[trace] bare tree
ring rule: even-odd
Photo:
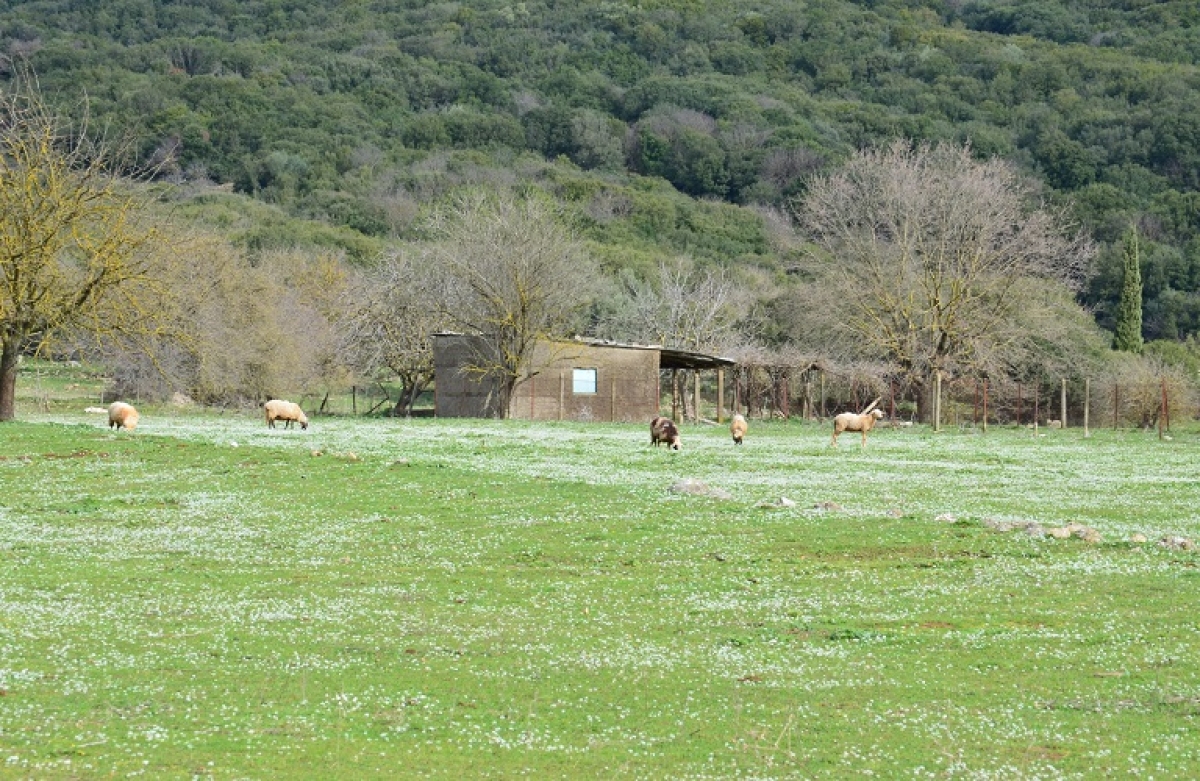
[[[147,252],[157,233],[146,221],[148,196],[120,173],[118,149],[93,134],[85,121],[72,127],[45,107],[32,74],[22,74],[10,91],[0,95],[0,422],[15,417],[15,391],[21,354],[41,349],[54,337],[72,329],[85,329],[97,337],[154,330],[158,312],[147,304],[146,288],[154,282],[156,261],[164,257]]]
[[[639,278],[628,272],[621,277],[617,306],[602,325],[606,335],[612,338],[654,343],[674,348],[713,353],[724,353],[746,344],[742,328],[750,320],[753,309],[751,294],[743,287],[734,282],[724,269],[698,270],[687,257],[660,262],[657,274],[648,280]],[[679,387],[686,387],[692,379],[691,371],[672,371],[671,376],[677,394]],[[691,415],[689,394],[681,394],[685,416]]]
[[[564,336],[589,301],[599,273],[592,258],[564,223],[562,214],[554,204],[532,197],[522,198],[508,191],[476,191],[459,196],[450,206],[434,214],[429,227],[436,241],[428,247],[429,265],[441,274],[433,304],[455,329],[481,337],[482,347],[466,370],[497,382],[499,414],[507,417],[515,384],[537,374],[541,367],[535,365],[535,346],[545,339]]]
[[[976,161],[968,147],[915,145],[900,140],[887,148],[862,151],[834,174],[813,180],[803,201],[796,205],[797,219],[814,248],[802,258],[799,272],[811,278],[810,300],[821,305],[837,329],[851,335],[863,354],[891,361],[919,388],[937,371],[982,370],[1004,352],[1006,343],[1028,330],[1012,327],[1022,319],[1022,283],[1035,278],[1054,285],[1075,284],[1093,249],[1084,237],[1069,233],[1061,216],[1038,201],[1031,182],[1022,178],[1012,165],[997,159]]]
[[[339,328],[344,351],[358,370],[368,375],[386,372],[398,379],[401,385],[401,394],[393,409],[393,415],[411,415],[415,401],[434,379],[433,335],[448,327],[449,322],[440,308],[433,305],[434,292],[429,253],[424,247],[413,251],[397,253],[364,272],[351,284],[344,298]]]
[[[744,342],[741,326],[751,315],[751,297],[721,269],[697,270],[688,259],[678,258],[660,263],[657,276],[647,281],[627,274],[622,280],[625,308],[612,319],[608,326],[618,337],[656,343],[676,348],[708,352],[726,351]]]

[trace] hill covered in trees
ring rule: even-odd
[[[250,224],[239,213],[237,239],[253,250],[307,241],[334,246],[362,259],[397,241],[420,237],[420,213],[462,185],[489,182],[545,188],[576,209],[582,230],[610,271],[644,272],[660,258],[682,255],[783,280],[792,248],[775,240],[763,208],[789,206],[813,175],[836,166],[856,150],[898,138],[969,143],[978,156],[1003,156],[1046,184],[1046,198],[1066,204],[1104,247],[1080,298],[1110,330],[1122,287],[1120,235],[1133,223],[1140,229],[1146,339],[1183,339],[1200,332],[1200,67],[1200,6],[1192,2],[845,0],[765,0],[745,4],[700,0],[648,0],[637,5],[599,0],[440,3],[327,0],[112,0],[91,4],[39,0],[0,3],[0,50],[30,62],[49,98],[72,111],[85,91],[94,120],[138,135],[144,162],[169,161],[160,175],[186,185],[222,185],[316,227],[303,233],[274,217]],[[206,188],[187,207],[210,218],[231,207],[220,189]]]

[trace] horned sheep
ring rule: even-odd
[[[285,421],[285,428],[291,428],[294,422],[299,422],[302,430],[308,428],[308,419],[299,405],[286,400],[272,399],[264,405],[266,420],[269,428],[275,428],[275,421]]]
[[[831,444],[836,448],[838,436],[845,431],[856,431],[861,432],[862,438],[861,446],[865,448],[867,435],[873,428],[876,422],[884,417],[884,412],[876,407],[878,399],[860,413],[841,413],[834,418],[834,427]]]
[[[137,427],[140,416],[137,410],[130,404],[123,402],[113,402],[108,409],[108,424],[110,428],[117,429],[133,430]]]
[[[667,443],[669,448],[677,451],[680,450],[680,435],[675,423],[669,418],[657,416],[650,422],[651,442],[656,447],[661,443]]]

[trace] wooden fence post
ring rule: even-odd
[[[983,433],[987,434],[988,418],[988,381],[985,377],[983,384],[982,407],[983,412],[982,427]]]
[[[1161,380],[1161,408],[1159,422],[1159,440],[1164,439],[1166,430],[1169,426],[1168,397],[1165,376]]]
[[[1067,381],[1065,377],[1061,379],[1060,402],[1060,410],[1061,428],[1066,429],[1068,425],[1067,412]]]
[[[1090,430],[1089,426],[1090,416],[1090,378],[1085,378],[1083,418],[1084,434],[1084,438],[1090,437]]]
[[[744,371],[744,367],[740,365],[734,368],[733,377],[733,400],[731,409],[731,413],[736,413],[741,411],[742,405],[742,378]]]
[[[942,377],[941,370],[935,371],[933,409],[933,430],[936,432],[940,431],[941,413]]]
[[[1040,383],[1035,383],[1034,388],[1034,417],[1033,428],[1034,436],[1037,436],[1039,423],[1040,411]]]

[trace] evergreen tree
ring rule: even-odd
[[[1131,227],[1123,236],[1123,281],[1120,300],[1116,318],[1116,333],[1113,346],[1117,350],[1141,354],[1144,344],[1142,335],[1143,313],[1142,309],[1143,289],[1140,267],[1140,255],[1136,228]]]

